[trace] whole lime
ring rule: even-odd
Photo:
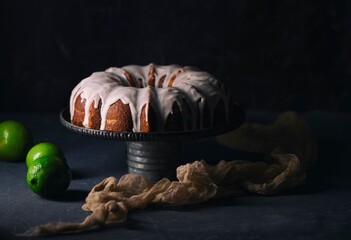
[[[44,156],[56,156],[65,161],[66,161],[63,152],[57,145],[47,142],[44,142],[37,144],[30,149],[26,157],[26,163],[27,167],[28,167],[39,158],[43,157]]]
[[[29,130],[21,123],[17,121],[9,120],[0,123],[0,160],[11,161],[24,161],[27,153],[33,144],[33,139],[31,134]]]
[[[65,161],[56,156],[44,156],[35,160],[34,163],[29,166],[27,173],[27,183],[30,189],[35,193],[41,196],[46,197],[55,197],[63,194],[67,189],[70,183],[71,179],[71,172],[69,167]]]

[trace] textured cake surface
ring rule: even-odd
[[[144,66],[131,65],[119,68],[112,67],[102,72],[96,72],[84,79],[73,89],[70,99],[70,110],[71,122],[76,125],[88,128],[115,131],[151,132],[182,131],[209,128],[213,126],[224,125],[230,121],[230,114],[229,93],[221,82],[208,73],[192,67],[183,67],[176,65],[161,66],[151,64]]]

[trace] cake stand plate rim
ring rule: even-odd
[[[120,132],[101,130],[92,129],[81,127],[75,125],[70,122],[69,108],[65,107],[60,113],[60,121],[63,126],[69,130],[76,133],[86,136],[96,138],[118,141],[132,141],[149,142],[172,141],[177,141],[192,140],[212,137],[232,131],[238,128],[244,121],[245,117],[245,113],[242,109],[238,107],[240,116],[237,121],[233,122],[233,123],[216,127],[198,130],[185,131],[165,132],[152,132],[148,133],[138,132]]]

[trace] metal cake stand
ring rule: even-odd
[[[71,123],[69,109],[67,108],[63,109],[60,114],[60,120],[64,127],[75,133],[90,137],[118,141],[122,141],[126,142],[126,155],[129,173],[133,173],[141,175],[153,182],[155,182],[165,177],[170,179],[174,179],[176,175],[175,169],[180,165],[181,153],[181,147],[182,141],[213,137],[236,129],[242,124],[245,118],[245,113],[241,108],[236,105],[234,105],[235,120],[229,124],[217,127],[199,130],[170,132],[153,132],[149,133],[135,132],[119,132],[100,130],[90,129],[77,126]]]

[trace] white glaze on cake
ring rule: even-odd
[[[101,130],[105,129],[107,111],[111,105],[119,100],[130,106],[131,113],[133,121],[133,132],[140,132],[140,117],[142,108],[146,104],[147,109],[151,105],[157,116],[157,131],[163,131],[165,123],[169,115],[172,111],[173,104],[177,102],[183,114],[184,129],[188,130],[187,122],[191,121],[191,129],[203,128],[202,116],[204,111],[204,107],[205,101],[209,108],[211,117],[211,126],[213,121],[213,114],[219,100],[223,100],[224,106],[227,114],[226,118],[228,123],[228,95],[220,82],[207,72],[200,71],[192,67],[181,67],[177,65],[161,66],[150,64],[146,66],[131,65],[120,68],[112,67],[103,72],[96,72],[84,79],[73,89],[70,100],[70,107],[71,121],[73,118],[75,102],[78,96],[81,96],[82,101],[86,100],[85,107],[85,113],[83,125],[88,128],[89,110],[90,105],[94,102],[94,107],[98,109],[99,101],[101,101]],[[154,79],[154,86],[149,85],[153,83],[151,79]],[[196,126],[199,120],[201,126]],[[154,78],[150,73],[154,73]]]

